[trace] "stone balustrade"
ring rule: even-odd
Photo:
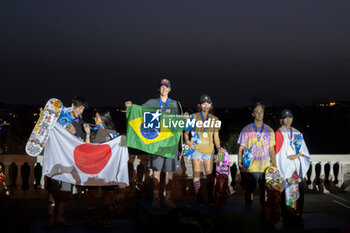
[[[25,155],[0,155],[0,163],[4,170],[6,176],[5,180],[6,188],[9,194],[8,197],[13,198],[41,198],[46,196],[46,190],[42,189],[45,184],[45,180],[41,173],[42,156],[33,157]],[[314,189],[323,183],[332,182],[336,187],[340,187],[346,181],[350,181],[350,154],[337,155],[333,154],[311,155],[312,162],[306,180],[310,190]],[[144,187],[150,187],[151,183],[150,178],[153,172],[147,168],[147,155],[130,155],[129,164],[130,189],[133,192],[150,192]],[[187,187],[182,187],[178,194],[182,196],[193,192],[191,184],[192,174],[192,164],[185,156],[182,162],[182,169],[175,178],[179,184]],[[231,191],[235,191],[239,192],[242,188],[239,183],[239,172],[237,164],[237,155],[230,155],[230,161],[232,165],[229,180],[231,187]],[[4,186],[0,184],[0,194],[6,196]],[[319,188],[313,191],[320,191]]]

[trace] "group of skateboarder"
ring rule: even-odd
[[[282,182],[282,191],[290,184],[286,180],[296,174],[302,180],[307,171],[309,159],[309,153],[303,140],[295,140],[301,133],[291,126],[294,118],[290,110],[283,110],[281,116],[281,127],[276,133],[263,121],[265,108],[263,104],[257,102],[252,108],[253,123],[244,127],[239,136],[238,164],[245,190],[245,204],[251,207],[253,200],[253,194],[258,183],[260,191],[260,201],[263,211],[267,216],[270,212],[264,209],[268,197],[280,200],[281,190],[271,196],[269,190],[273,190],[273,184],[266,185],[265,170],[271,166],[280,172],[274,179],[278,183]],[[207,187],[208,206],[214,204],[213,156],[216,148],[219,153],[227,153],[221,145],[219,134],[220,127],[216,125],[194,129],[195,133],[199,135],[201,143],[197,145],[190,140],[190,132],[184,132],[184,141],[187,147],[196,151],[187,158],[192,160],[193,170],[193,185],[197,198],[197,206],[204,207],[203,187]],[[87,101],[82,97],[75,97],[72,102],[72,109],[71,114],[74,120],[67,128],[69,132],[89,142],[101,142],[109,140],[104,136],[114,134],[115,130],[108,112],[96,112],[94,117],[96,126],[100,126],[94,134],[80,116],[87,107]],[[165,193],[164,204],[169,208],[176,208],[176,204],[172,201],[173,173],[180,169],[180,150],[177,150],[173,158],[166,158],[155,155],[148,155],[148,167],[153,170],[153,196],[152,209],[160,209],[160,173],[165,171]],[[67,202],[67,195],[71,185],[51,180],[49,196],[49,216],[47,222],[48,227],[53,226],[55,219],[53,210],[55,206],[55,198],[60,195],[59,209],[56,221],[66,226],[71,225],[64,214],[65,203]],[[177,101],[170,99],[171,84],[168,79],[162,79],[158,87],[159,98],[151,99],[144,103],[143,106],[159,110],[166,113],[177,114],[183,114],[181,104]],[[286,198],[282,198],[282,213],[284,218],[291,216],[301,217],[300,208],[303,204],[303,192],[296,192],[303,189],[300,181],[294,188],[294,193],[286,194],[297,196],[291,205],[286,205]],[[215,121],[219,120],[213,113],[213,103],[210,95],[203,95],[199,97],[198,110],[193,116],[196,120],[205,122],[211,119]],[[104,188],[105,206],[110,205],[112,188]],[[93,197],[96,187],[89,187],[89,209],[93,209]],[[112,227],[108,213],[104,217],[104,223],[106,227]],[[200,177],[202,164],[204,165],[205,185],[201,183]],[[131,107],[132,101],[126,101],[124,106]],[[101,141],[97,134],[103,137]],[[287,211],[291,208],[296,211]]]

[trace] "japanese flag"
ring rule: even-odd
[[[80,140],[71,134],[64,128],[57,123],[52,131],[44,150],[43,174],[56,180],[67,182],[73,184],[88,186],[119,185],[121,188],[129,185],[128,166],[128,158],[129,160],[128,149],[124,145],[124,136],[120,136],[102,144],[86,143]]]

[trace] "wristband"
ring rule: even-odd
[[[90,135],[92,133],[86,133],[86,135]]]

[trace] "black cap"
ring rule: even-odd
[[[203,94],[205,95],[201,95],[200,98],[200,104],[205,103],[205,102],[212,103],[211,99],[209,95]]]
[[[282,109],[281,116],[282,119],[289,117],[293,118],[291,117],[293,117],[292,112],[288,109],[284,109],[283,111]]]

